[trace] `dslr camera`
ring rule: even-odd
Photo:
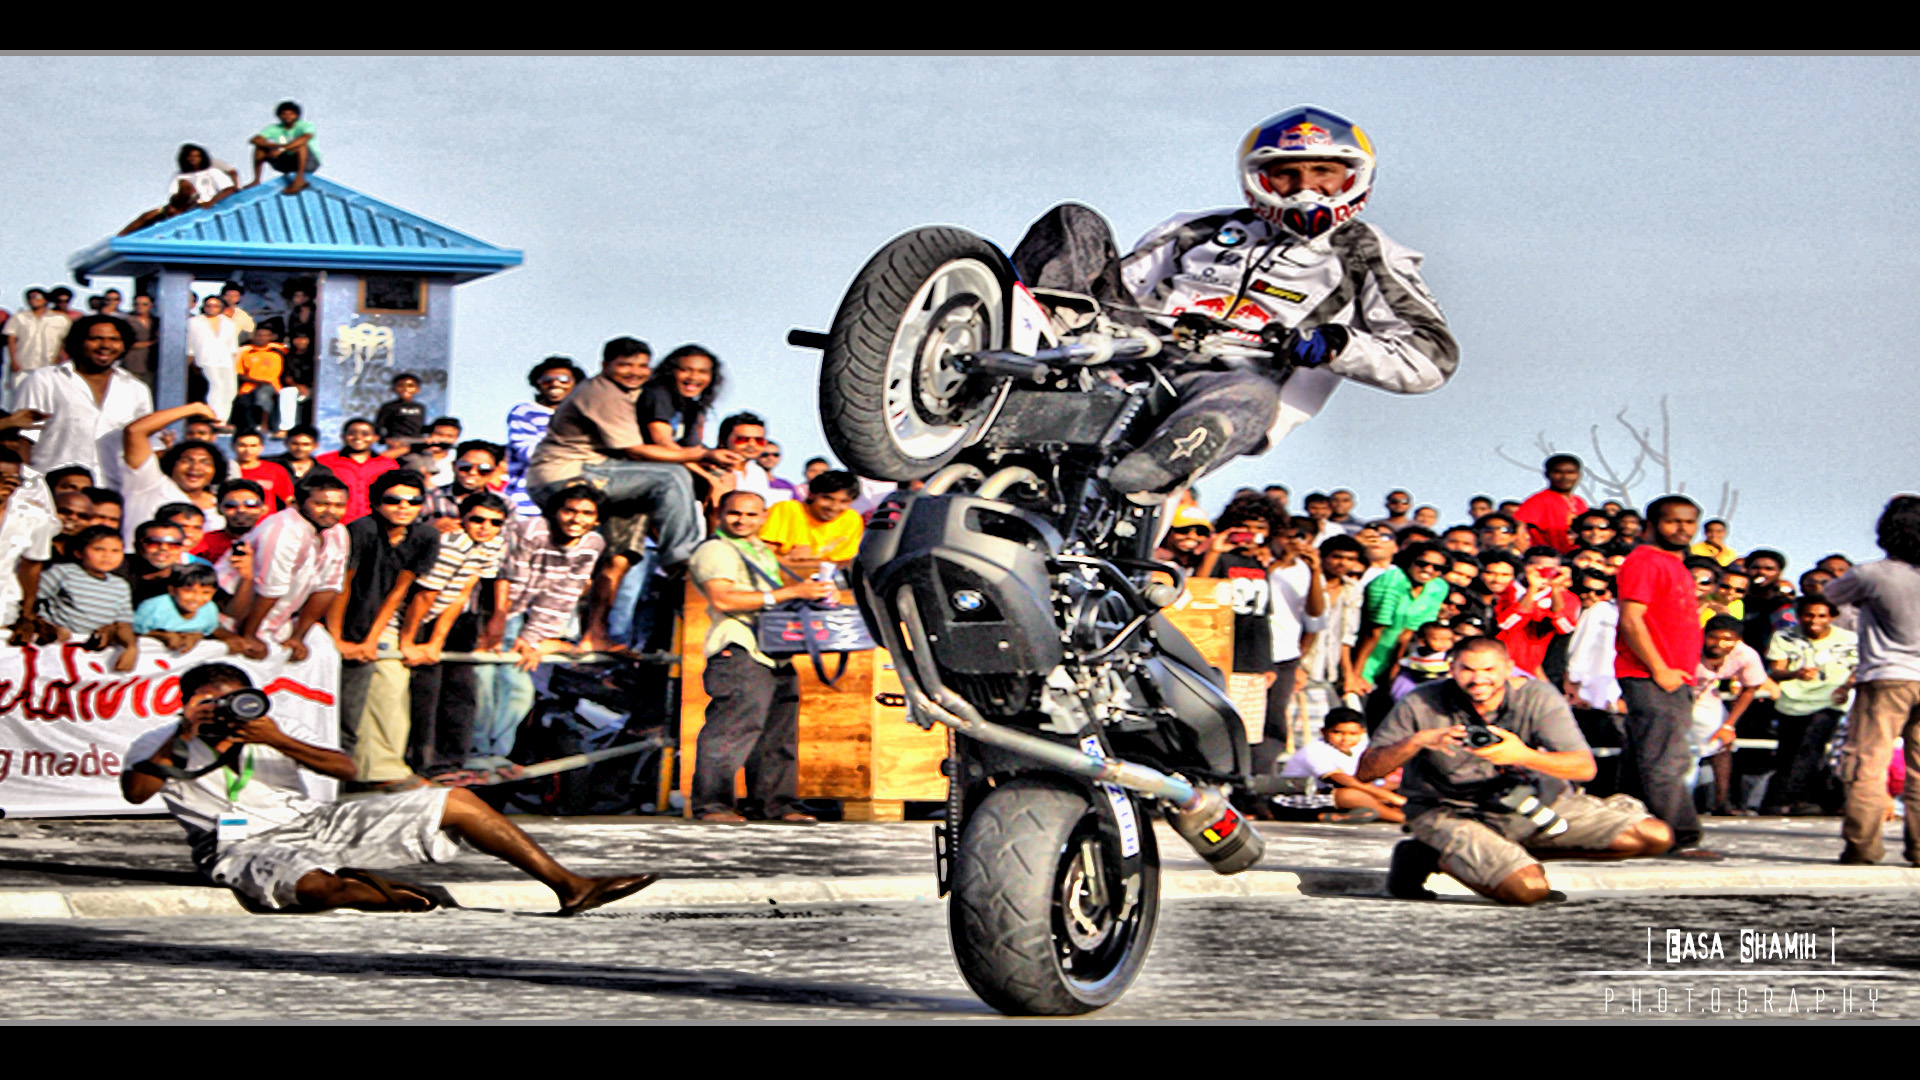
[[[222,696],[212,703],[213,716],[200,727],[200,738],[211,745],[232,737],[249,722],[270,713],[270,700],[266,694],[256,689],[239,689]]]

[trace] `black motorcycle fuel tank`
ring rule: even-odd
[[[961,494],[909,497],[883,504],[872,514],[857,560],[859,574],[887,606],[902,584],[911,585],[939,667],[950,674],[1045,676],[1064,656],[1052,608],[1048,561],[1061,543],[1051,524],[1002,501]],[[870,621],[897,619],[897,611],[867,612]]]

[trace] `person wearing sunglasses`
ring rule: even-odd
[[[446,666],[439,662],[453,629],[478,591],[495,588],[505,552],[505,525],[517,517],[503,498],[485,490],[469,493],[458,506],[460,530],[440,535],[438,556],[429,572],[416,581],[394,633],[404,664],[411,669],[412,722],[406,756],[417,772],[427,776],[464,767],[471,753],[474,716],[469,693],[443,700]]]
[[[1474,526],[1479,536],[1481,552],[1505,551],[1518,556],[1525,550],[1520,541],[1520,529],[1514,518],[1506,513],[1493,512],[1477,519]]]
[[[765,506],[770,506],[790,498],[792,491],[777,487],[769,468],[760,461],[770,443],[765,420],[756,413],[740,412],[728,416],[721,423],[718,433],[719,445],[739,456],[739,462],[726,472],[712,470],[714,488],[712,517],[717,528],[717,499],[728,490],[748,491],[760,495]]]
[[[218,493],[220,513],[226,523],[222,529],[206,531],[201,538],[199,554],[209,562],[216,563],[229,554],[247,533],[272,511],[267,493],[261,484],[249,479],[234,479],[222,484]]]
[[[375,478],[369,490],[372,513],[345,525],[351,569],[327,614],[327,625],[342,659],[340,711],[342,733],[352,737],[347,750],[356,762],[357,782],[373,785],[406,785],[414,775],[405,762],[411,723],[409,671],[397,647],[398,633],[392,634],[387,651],[380,649],[384,632],[394,625],[415,581],[426,576],[437,563],[441,539],[437,529],[420,519],[426,502],[427,479],[415,470],[393,469]]]
[[[783,453],[780,444],[769,439],[765,450],[755,459],[768,474],[770,487],[776,492],[784,492],[786,498],[795,499],[802,497],[797,493],[797,484],[774,475],[774,470],[781,464]]]
[[[1156,559],[1176,564],[1191,574],[1197,571],[1209,547],[1213,533],[1211,521],[1197,506],[1187,504],[1177,508],[1169,532],[1155,552]]]
[[[506,467],[508,482],[505,494],[513,504],[519,517],[538,517],[542,512],[527,491],[527,470],[534,450],[545,436],[556,407],[570,395],[577,386],[587,381],[587,375],[570,357],[555,355],[543,359],[529,371],[527,381],[534,391],[534,399],[514,405],[507,415]]]
[[[1386,688],[1401,653],[1418,627],[1435,620],[1451,589],[1443,576],[1451,567],[1451,556],[1435,543],[1418,540],[1399,553],[1392,566],[1374,578],[1365,588],[1362,629],[1354,651],[1356,679],[1347,692],[1368,695],[1368,713],[1376,721],[1393,704]]]
[[[452,479],[448,484],[434,488],[429,494],[427,510],[422,519],[434,526],[444,537],[461,531],[463,527],[462,503],[468,496],[492,490],[504,479],[501,468],[506,453],[505,448],[484,440],[467,440],[456,445],[451,467]]]

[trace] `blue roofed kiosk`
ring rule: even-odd
[[[299,195],[281,195],[287,178],[274,178],[220,202],[99,243],[71,257],[69,265],[80,284],[93,275],[131,275],[153,296],[160,327],[156,404],[162,408],[186,402],[186,313],[194,281],[239,281],[247,291],[240,306],[258,321],[288,315],[287,284],[309,279],[314,285],[314,423],[329,441],[346,417],[371,416],[390,396],[392,375],[408,370],[422,379],[420,400],[430,417],[446,413],[451,349],[454,286],[520,265],[521,251],[497,247],[314,174]]]

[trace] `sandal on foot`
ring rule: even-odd
[[[571,916],[594,909],[635,894],[659,880],[659,874],[642,874],[593,879],[594,884],[587,894],[573,903],[561,906],[560,915]]]
[[[355,881],[370,886],[380,893],[394,911],[405,913],[425,913],[436,909],[440,906],[438,900],[417,886],[406,883],[392,881],[370,871],[351,868],[342,868],[335,875],[345,880]]]

